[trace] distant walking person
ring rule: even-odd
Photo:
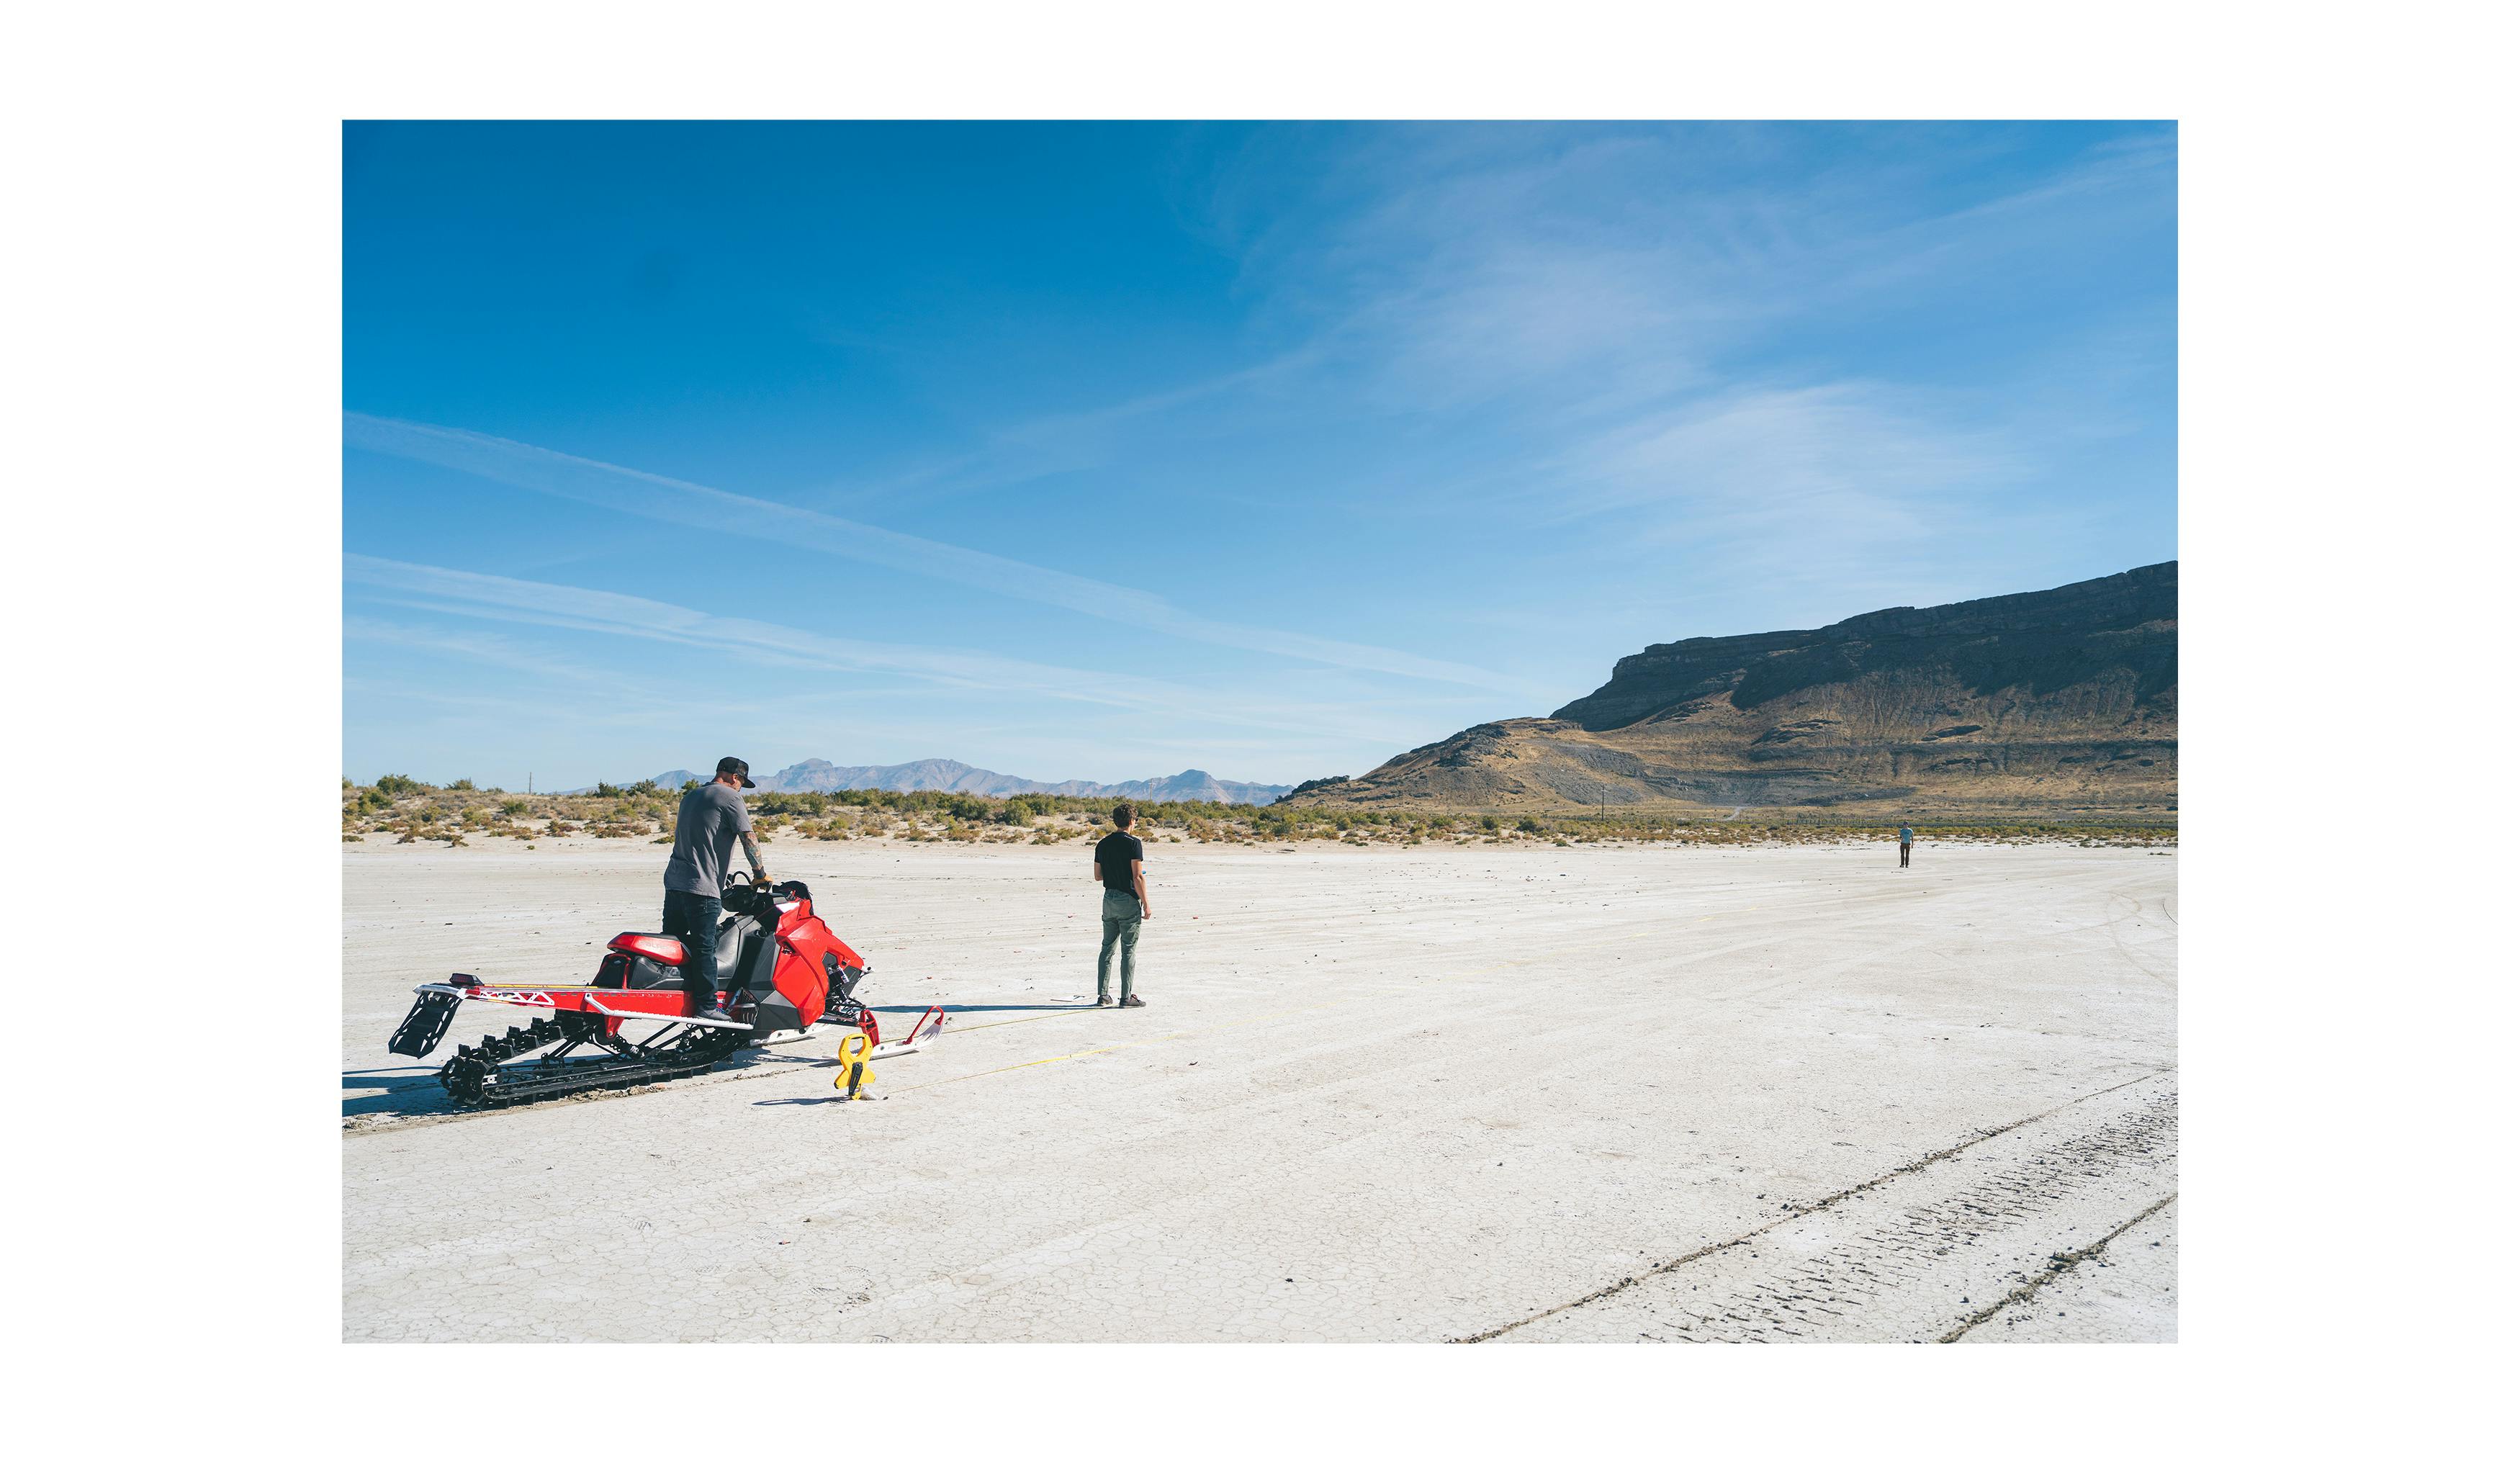
[[[1114,1005],[1109,987],[1114,947],[1120,953],[1120,995],[1117,1004],[1122,1007],[1142,1007],[1146,1004],[1134,992],[1135,954],[1143,920],[1151,916],[1143,870],[1144,844],[1130,831],[1134,824],[1134,809],[1123,803],[1111,810],[1115,831],[1099,841],[1094,854],[1094,879],[1102,886],[1102,935],[1098,962],[1098,1007]]]
[[[1900,867],[1910,867],[1911,853],[1914,837],[1912,826],[1902,824],[1898,830],[1900,861]]]
[[[722,913],[722,898],[732,847],[740,837],[749,863],[754,884],[766,881],[766,871],[740,788],[753,788],[745,761],[730,757],[719,760],[714,780],[686,792],[679,806],[672,852],[665,867],[662,933],[681,941],[687,953],[682,969],[686,988],[698,991],[703,1008],[731,1003],[734,993],[717,991],[716,940]]]

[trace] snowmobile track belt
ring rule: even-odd
[[[689,1030],[673,1041],[636,1044],[603,1034],[599,1021],[543,1018],[473,1046],[463,1046],[439,1069],[439,1082],[453,1100],[468,1108],[496,1109],[580,1092],[635,1086],[696,1075],[713,1068],[743,1043],[749,1034],[706,1027]],[[586,1042],[605,1047],[608,1056],[565,1060],[562,1053]],[[556,1041],[565,1044],[537,1062],[502,1065]]]

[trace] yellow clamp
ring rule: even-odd
[[[874,1043],[862,1030],[844,1036],[836,1054],[842,1068],[833,1081],[834,1087],[844,1089],[847,1099],[857,1099],[868,1095],[861,1089],[868,1079],[868,1055]]]

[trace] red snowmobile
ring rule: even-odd
[[[791,880],[774,885],[733,884],[722,897],[726,915],[717,936],[717,985],[732,986],[732,1010],[721,1013],[705,972],[687,970],[682,942],[660,934],[626,932],[612,938],[593,982],[585,985],[492,985],[467,973],[416,988],[418,999],[387,1044],[397,1054],[423,1058],[442,1041],[458,1009],[483,1001],[532,1014],[531,1023],[458,1050],[439,1070],[440,1083],[459,1105],[493,1108],[571,1093],[643,1085],[706,1072],[748,1044],[802,1038],[819,1022],[863,1031],[874,1058],[916,1051],[943,1030],[943,1008],[932,1005],[898,1042],[883,1042],[875,1012],[853,997],[869,967],[815,914],[807,886]],[[632,1025],[654,1028],[635,1041]]]

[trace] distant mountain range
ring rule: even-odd
[[[1080,780],[1042,782],[1001,774],[948,759],[929,759],[890,766],[839,766],[823,759],[808,759],[773,774],[753,774],[759,791],[794,792],[853,790],[946,791],[1000,797],[1025,793],[1159,802],[1184,801],[1251,804],[1269,804],[1291,790],[1288,784],[1262,784],[1222,779],[1194,769],[1174,776],[1109,784]],[[678,769],[654,775],[653,781],[668,789],[714,776]]]
[[[2178,759],[2178,566],[2174,560],[2059,588],[1924,608],[1885,608],[1820,629],[1693,639],[1649,646],[1619,661],[1605,685],[1548,716],[1488,723],[1401,755],[1364,776],[1299,783],[1287,801],[1314,806],[1427,805],[1493,809],[1821,807],[1860,804],[1886,811],[2073,815],[2175,812]]]

